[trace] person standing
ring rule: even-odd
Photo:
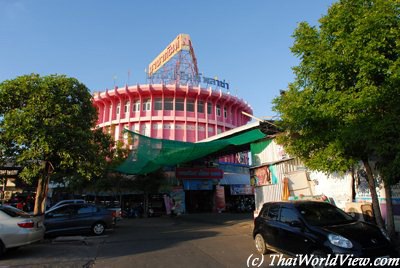
[[[23,200],[18,200],[20,201],[16,204],[16,208],[22,210],[24,210],[24,204]]]

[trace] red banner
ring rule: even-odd
[[[219,179],[223,178],[223,170],[216,168],[176,168],[176,177],[180,179]]]
[[[215,198],[215,206],[217,211],[220,212],[225,210],[226,206],[225,200],[225,196],[224,187],[222,186],[217,185],[216,187]]]

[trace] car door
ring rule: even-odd
[[[95,219],[94,215],[97,209],[95,206],[88,204],[75,204],[76,209],[75,210],[73,216],[77,229],[81,230],[85,230],[90,229],[92,225],[95,221]]]
[[[308,233],[305,228],[303,223],[301,221],[297,211],[289,205],[282,205],[280,209],[279,227],[278,244],[278,248],[282,251],[291,255],[299,254],[303,254],[307,253],[311,242]]]
[[[269,247],[276,248],[278,245],[277,237],[278,233],[277,225],[276,224],[279,217],[279,204],[269,204],[264,210],[260,218],[260,232],[262,235],[265,241]]]
[[[44,222],[46,229],[46,233],[63,232],[67,232],[73,228],[73,223],[72,218],[73,208],[69,205],[63,205],[59,207],[47,212],[45,216],[45,220]]]

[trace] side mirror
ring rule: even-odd
[[[351,217],[356,219],[357,216],[355,212],[354,211],[350,211],[345,213],[350,216],[351,216]]]

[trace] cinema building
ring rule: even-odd
[[[108,130],[115,140],[123,140],[122,129],[126,128],[153,138],[175,140],[189,142],[196,142],[245,124],[251,119],[247,116],[243,115],[242,111],[251,114],[252,110],[246,102],[221,90],[215,90],[188,86],[155,84],[128,86],[100,92],[94,94],[94,104],[98,110],[99,115],[97,126]]]
[[[252,109],[243,99],[230,94],[228,82],[204,77],[198,73],[196,61],[190,39],[188,35],[180,34],[149,66],[148,83],[120,87],[93,93],[93,103],[98,111],[98,120],[97,125],[112,136],[116,140],[128,142],[128,133],[124,132],[124,128],[152,138],[190,142],[197,142],[246,124],[251,120],[244,113],[252,115]],[[185,186],[186,196],[207,196],[204,198],[211,198],[215,189],[215,180],[211,183],[209,178],[198,178],[202,183],[196,184],[196,180],[185,181],[184,178],[178,178]],[[248,165],[247,153],[240,156],[236,155],[227,155],[219,159],[219,162]],[[172,77],[171,73],[181,73],[179,77]],[[171,51],[176,51],[171,57]],[[198,201],[190,200],[193,204]],[[207,191],[207,193],[200,193],[200,191]],[[197,191],[190,194],[188,191]],[[207,188],[201,188],[207,184]],[[170,70],[168,66],[172,66]]]

